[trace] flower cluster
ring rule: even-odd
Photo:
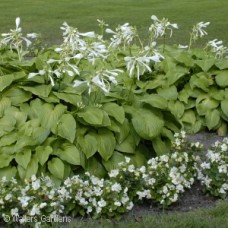
[[[216,39],[213,40],[208,42],[206,46],[206,48],[209,48],[210,50],[210,51],[214,52],[216,57],[218,58],[222,58],[226,56],[228,53],[228,48],[223,45],[223,41],[220,41]]]
[[[175,23],[171,23],[167,20],[169,19],[164,18],[161,20],[160,20],[154,15],[152,15],[151,18],[153,20],[153,24],[150,26],[149,31],[153,33],[153,37],[155,38],[162,37],[166,35],[168,29],[170,32],[170,38],[172,35],[172,30],[174,29],[178,29],[178,25]]]
[[[160,205],[164,208],[177,201],[183,192],[191,187],[197,176],[207,191],[216,196],[224,198],[227,196],[228,185],[227,174],[228,165],[227,163],[228,139],[225,139],[221,142],[216,142],[208,152],[204,163],[196,153],[203,146],[199,143],[189,143],[185,141],[186,136],[185,132],[181,130],[180,134],[176,132],[171,154],[163,155],[150,159],[145,166],[136,167],[128,156],[116,167],[108,172],[108,177],[104,179],[95,176],[87,172],[82,175],[78,175],[67,178],[60,186],[56,186],[50,178],[42,176],[38,178],[34,176],[22,183],[18,183],[14,178],[10,180],[3,178],[0,182],[0,219],[7,215],[13,221],[18,218],[17,222],[24,224],[28,221],[27,218],[36,216],[36,225],[40,225],[39,219],[43,214],[53,218],[62,215],[70,215],[75,216],[79,214],[83,216],[91,216],[95,218],[106,216],[110,217],[127,212],[132,209],[135,203],[145,200],[150,200]]]
[[[15,29],[11,29],[9,33],[4,33],[0,35],[4,38],[1,40],[0,41],[0,47],[3,46],[9,46],[11,50],[16,50],[20,61],[22,59],[23,51],[23,44],[25,41],[26,47],[29,47],[32,43],[33,42],[29,39],[35,39],[37,38],[37,34],[35,33],[30,33],[25,36],[23,36],[22,32],[22,28],[20,27],[20,23],[21,21],[19,17],[17,17],[15,21],[16,25],[16,27]]]
[[[7,217],[9,221],[13,222],[17,222],[23,224],[28,223],[28,218],[36,217],[38,225],[40,224],[41,217],[44,215],[54,218],[64,212],[64,207],[60,202],[57,189],[49,177],[36,178],[36,176],[32,176],[30,180],[23,183],[18,183],[16,179],[7,180],[6,178],[2,178],[0,182],[0,189],[1,187],[0,196],[0,218]]]
[[[222,197],[220,198],[224,198],[227,196],[228,188],[228,178],[227,174],[228,168],[228,138],[224,138],[222,142],[217,141],[206,153],[205,161],[200,164],[198,175],[198,179],[200,180],[206,191],[210,192],[212,195]]]

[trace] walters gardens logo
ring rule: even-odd
[[[53,216],[47,216],[43,215],[39,217],[35,216],[14,216],[12,217],[8,215],[3,215],[3,218],[4,222],[9,223],[18,223],[22,224],[29,223],[69,223],[73,220],[70,217],[66,216],[57,216],[59,215]]]

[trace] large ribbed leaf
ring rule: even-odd
[[[92,131],[91,131],[86,134],[86,135],[81,137],[77,140],[79,145],[80,145],[82,152],[86,155],[87,159],[93,156],[97,151],[97,143],[98,137],[96,133]]]
[[[0,99],[0,116],[1,118],[4,114],[5,110],[11,106],[11,102],[9,98],[5,97],[1,98]]]
[[[206,115],[205,117],[206,123],[207,126],[209,130],[214,129],[216,129],[217,128],[219,123],[220,123],[220,112],[216,109],[212,110],[209,110]]]
[[[69,163],[69,164],[78,165],[83,165],[82,154],[75,145],[74,145],[70,143],[65,143],[56,151],[54,151],[55,156],[56,155],[63,160]]]
[[[163,97],[157,94],[149,94],[151,95],[144,96],[140,101],[151,105],[153,107],[161,109],[166,109],[167,107],[167,100]]]
[[[156,115],[152,112],[146,109],[139,109],[133,116],[132,121],[134,128],[136,131],[138,135],[144,139],[150,140],[158,136],[161,132],[164,125],[164,122],[162,118]]]
[[[32,175],[36,175],[38,170],[38,161],[37,157],[33,155],[27,167],[25,175],[25,179],[30,179]]]
[[[26,169],[30,161],[31,157],[31,150],[29,149],[24,149],[22,152],[16,153],[15,159],[17,163],[18,164],[24,168],[25,169]]]
[[[174,85],[166,88],[158,88],[157,91],[158,94],[167,100],[176,100],[178,96],[176,85],[175,87]]]
[[[184,113],[185,109],[185,107],[183,103],[177,100],[178,101],[169,101],[168,106],[169,109],[174,116],[178,119],[180,119]]]
[[[4,146],[7,146],[12,144],[17,141],[18,137],[19,137],[17,133],[18,132],[10,132],[10,133],[3,135],[0,139],[0,148]]]
[[[9,154],[4,153],[0,153],[0,169],[6,167],[8,167],[11,161],[13,160],[13,156]]]
[[[57,97],[62,100],[66,102],[70,103],[76,106],[77,106],[78,103],[82,101],[80,100],[82,100],[80,95],[75,94],[65,93],[53,92],[56,96]]]
[[[164,154],[168,154],[170,151],[170,149],[168,145],[162,140],[160,136],[157,137],[152,140],[153,147],[157,155],[159,156]]]
[[[0,137],[2,136],[6,133],[10,132],[14,129],[16,122],[16,120],[10,116],[5,116],[1,118],[0,119]]]
[[[68,140],[69,140],[72,144],[75,138],[76,130],[76,122],[74,118],[71,114],[63,114],[60,118],[58,122],[57,130],[57,134],[62,137]]]
[[[48,97],[48,96],[50,93],[52,89],[52,86],[50,85],[37,85],[35,86],[31,86],[33,87],[27,86],[22,86],[18,87],[21,88],[26,91],[31,92],[31,93],[36,95],[39,96],[44,97]]]
[[[218,86],[219,85],[221,87],[227,87],[228,85],[228,70],[226,70],[218,72],[215,78],[215,80]]]
[[[94,107],[88,107],[84,109],[78,113],[77,112],[78,117],[82,118],[86,123],[94,125],[102,125],[103,120],[104,116],[104,115],[103,111],[98,108]]]
[[[120,123],[123,124],[123,123],[125,119],[125,113],[123,107],[120,106],[114,103],[107,103],[103,106],[103,110],[107,113],[108,113],[108,115],[113,117],[115,119]]]
[[[42,126],[48,129],[51,129],[53,133],[56,133],[56,127],[61,117],[67,109],[67,107],[61,104],[56,104],[58,105],[54,106],[50,104],[45,103],[40,111],[40,121]]]
[[[64,163],[58,158],[54,158],[48,162],[48,169],[53,176],[59,179],[63,179],[64,175]]]
[[[53,151],[52,147],[48,146],[40,146],[36,147],[36,155],[38,159],[40,164],[43,166],[47,161],[49,157],[49,156]]]
[[[208,97],[206,98],[199,102],[198,101],[196,105],[197,113],[200,115],[207,115],[205,114],[209,111],[207,110],[212,110],[218,107],[219,105],[219,101],[213,99],[213,98]]]
[[[0,76],[0,93],[2,91],[11,84],[14,78],[13,74],[9,74],[11,75],[6,75]]]
[[[17,86],[13,87],[9,89],[8,89],[2,93],[2,96],[10,98],[12,104],[14,105],[18,105],[23,103],[27,101],[32,97],[32,93],[28,92],[16,87]]]
[[[226,117],[228,118],[228,100],[225,100],[221,102],[221,108]]]
[[[207,72],[214,64],[216,59],[214,58],[210,59],[196,60],[195,59],[195,63],[205,72]]]
[[[105,129],[99,129],[98,132],[98,151],[102,158],[106,161],[111,157],[114,151],[116,145],[116,141],[115,138],[113,134],[110,130],[103,128]]]

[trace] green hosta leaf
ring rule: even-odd
[[[185,67],[180,66],[176,66],[176,67],[171,69],[167,72],[166,76],[168,80],[168,84],[169,86],[174,84],[176,82],[181,78],[185,76],[185,75],[189,73],[189,69]]]
[[[104,116],[104,115],[103,111],[98,108],[94,107],[88,107],[84,109],[78,113],[77,112],[78,117],[82,118],[86,123],[93,125],[102,125],[103,120]]]
[[[189,83],[186,83],[183,89],[179,92],[178,97],[178,99],[186,104],[188,103],[188,100],[192,91],[191,87],[190,87]]]
[[[42,110],[43,106],[43,102],[39,99],[35,99],[30,102],[30,105],[26,103],[21,105],[20,108],[22,112],[26,113],[29,117],[31,119],[36,119],[34,118],[41,119],[40,115],[41,115],[40,111]]]
[[[217,128],[219,123],[220,123],[220,112],[216,109],[212,110],[209,110],[206,115],[205,117],[206,123],[207,126],[209,130],[214,129],[216,129]]]
[[[82,154],[75,145],[74,145],[70,143],[64,143],[61,147],[61,148],[57,150],[57,151],[53,153],[62,159],[60,160],[63,160],[69,163],[69,164],[78,165],[83,165]]]
[[[19,134],[22,135],[28,136],[32,136],[34,129],[37,129],[40,125],[40,123],[38,119],[33,119],[31,120],[30,120],[24,123],[19,130]]]
[[[161,88],[157,89],[157,91],[158,95],[159,95],[166,99],[167,100],[176,100],[178,96],[178,94],[176,86],[172,85],[174,86],[171,86],[167,88]]]
[[[50,93],[52,89],[52,86],[50,85],[37,85],[32,87],[26,86],[22,86],[18,87],[26,91],[31,92],[31,93],[37,95],[37,96],[46,97],[44,98],[48,97],[48,96]]]
[[[153,147],[157,155],[159,156],[161,155],[170,153],[170,147],[162,140],[160,136],[157,137],[152,140]]]
[[[215,63],[215,58],[211,59],[207,59],[199,60],[195,60],[196,65],[198,65],[204,72],[208,72],[208,71]]]
[[[25,169],[26,169],[31,159],[31,151],[30,149],[26,149],[21,152],[17,153],[16,154],[15,159],[17,163],[18,164],[24,168]]]
[[[162,118],[156,115],[152,112],[146,109],[140,109],[134,114],[132,119],[132,123],[138,135],[144,139],[146,139],[150,140],[154,138],[160,134],[164,125],[164,122]]]
[[[16,122],[17,121],[10,116],[5,116],[2,118],[0,118],[0,137],[2,136],[6,133],[10,132],[14,129]]]
[[[217,108],[219,105],[219,101],[217,101],[209,97],[208,97],[204,99],[198,103],[198,100],[196,105],[197,113],[200,115],[206,115],[207,111],[210,110]]]
[[[43,127],[37,127],[33,129],[32,136],[33,139],[40,144],[42,144],[48,137],[50,133],[50,130]]]
[[[30,136],[22,135],[17,141],[16,145],[15,146],[15,151],[22,151],[20,150],[24,149],[24,147],[37,145],[38,144],[36,140],[35,140],[31,137]]]
[[[108,114],[104,111],[103,112],[103,117],[102,126],[105,127],[110,127],[111,125],[111,121]]]
[[[188,53],[183,51],[184,52],[180,52],[176,54],[174,58],[175,58],[175,60],[179,62],[184,64],[184,65],[188,67],[192,67],[194,64],[193,60]]]
[[[57,134],[62,137],[68,140],[69,140],[72,144],[75,138],[76,130],[76,123],[74,117],[70,114],[63,114],[59,120],[58,123],[57,130]]]
[[[222,70],[224,71],[220,71],[219,74],[218,72],[215,78],[215,82],[216,80],[217,85],[223,88],[228,86],[228,70]]]
[[[227,134],[227,123],[223,121],[222,121],[221,125],[218,129],[217,132],[219,137],[220,136],[226,136]]]
[[[221,58],[223,59],[216,59],[215,66],[217,66],[220,70],[227,69],[228,67],[228,62],[226,58]]]
[[[121,143],[116,145],[116,150],[127,153],[133,153],[133,154],[135,153],[135,149],[138,144],[140,140],[140,139],[137,134],[133,131],[131,131],[125,139]]]
[[[161,109],[166,109],[167,107],[167,100],[163,97],[157,94],[149,94],[151,95],[144,96],[143,99],[139,100],[142,102],[149,104],[153,107]]]
[[[169,109],[174,116],[179,119],[183,116],[185,109],[185,107],[183,103],[177,100],[178,101],[169,101],[168,106]]]
[[[57,105],[53,107],[53,105],[49,104],[45,103],[47,104],[44,104],[41,111],[40,112],[41,114],[39,119],[40,119],[41,124],[44,128],[51,129],[53,133],[56,133],[56,128],[57,124],[59,121],[62,115],[66,112],[67,108],[67,107],[61,104],[57,104]]]
[[[88,159],[86,167],[86,171],[90,172],[92,174],[101,178],[104,178],[105,177],[107,173],[104,167],[95,157],[90,157],[92,158]]]
[[[79,138],[77,141],[81,148],[83,153],[86,155],[87,159],[91,157],[96,153],[98,149],[96,148],[98,148],[97,143],[98,137],[96,133],[91,131],[89,132],[84,136]]]
[[[7,97],[11,100],[12,105],[17,105],[22,104],[30,99],[31,99],[32,95],[30,92],[27,92],[21,89],[16,87],[13,87],[7,90],[2,93],[2,96]]]
[[[196,120],[195,112],[192,110],[189,110],[185,111],[185,112],[181,119],[182,122],[187,123],[193,125],[195,124]]]
[[[98,141],[97,147],[98,145],[98,151],[102,158],[106,161],[111,157],[114,151],[116,145],[116,141],[114,136],[112,132],[109,130],[103,128],[98,130]]]
[[[120,131],[116,133],[116,138],[118,143],[121,144],[126,138],[129,134],[130,131],[130,127],[129,123],[127,119],[125,119],[125,120],[122,125],[121,125],[119,129],[120,129]]]
[[[11,106],[11,102],[9,98],[5,97],[1,97],[3,98],[0,98],[0,119],[4,114],[5,110],[9,108]]]
[[[110,118],[110,124],[112,125],[108,126],[107,125],[107,129],[108,129],[116,133],[119,133],[120,131],[121,124],[114,119],[112,118]]]
[[[25,124],[27,118],[27,114],[23,112],[19,111],[20,110],[15,107],[9,107],[9,108],[5,110],[5,115],[7,116],[11,116],[12,118],[16,120],[16,125],[14,125],[18,128],[19,128],[24,124]]]
[[[103,109],[108,115],[113,117],[117,121],[122,124],[123,124],[123,123],[125,119],[125,113],[123,107],[120,106],[114,103],[107,103],[103,105]]]
[[[8,167],[10,163],[13,159],[13,156],[9,154],[1,153],[0,154],[0,169],[6,167]]]
[[[56,95],[55,96],[64,101],[68,103],[70,103],[76,106],[77,106],[78,103],[82,101],[82,99],[80,95],[68,93],[64,93],[52,92]]]
[[[0,92],[2,91],[10,85],[11,85],[11,82],[12,84],[14,78],[13,74],[9,74],[11,75],[6,75],[0,76]]]
[[[206,92],[209,92],[209,86],[213,84],[214,83],[212,78],[206,73],[203,73],[203,72],[192,76],[189,82],[192,89],[197,88],[199,88]]]
[[[6,177],[7,180],[11,180],[12,178],[16,176],[17,171],[16,167],[4,167],[6,168],[1,168],[0,171],[0,179],[3,179],[1,178]]]
[[[11,132],[8,134],[3,135],[0,139],[0,148],[4,146],[7,146],[12,144],[16,142],[18,138],[18,136],[17,132]]]
[[[37,157],[33,155],[27,167],[25,175],[25,179],[27,179],[27,180],[31,178],[32,175],[36,175],[38,170],[38,161]]]
[[[225,95],[225,91],[221,89],[217,89],[217,87],[214,87],[210,88],[209,96],[215,99],[216,100],[220,101],[224,100]]]
[[[51,158],[53,159],[49,161],[48,164],[48,169],[53,176],[59,179],[63,179],[64,175],[64,163],[58,158]]]
[[[36,147],[36,155],[38,159],[38,160],[42,167],[48,160],[49,156],[53,151],[52,147],[48,146],[40,146]]]
[[[146,90],[151,89],[149,90],[154,89],[161,87],[163,87],[164,86],[166,82],[165,75],[158,75],[160,74],[156,75],[156,78],[152,80],[146,82],[145,89]]]
[[[221,101],[221,108],[226,117],[228,118],[228,100],[223,100],[225,101]]]
[[[107,171],[109,172],[114,169],[119,169],[119,165],[117,165],[121,162],[125,161],[125,156],[123,154],[116,151],[114,151],[113,155],[111,157],[108,161],[104,161],[103,159],[102,163]]]

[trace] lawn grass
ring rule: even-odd
[[[82,220],[78,219],[75,219],[71,222],[67,224],[57,224],[52,227],[83,228],[118,228],[179,228],[227,228],[228,220],[228,201],[218,201],[216,205],[212,207],[208,208],[202,208],[189,212],[171,212],[162,214],[158,213],[153,214],[150,212],[146,213],[142,216],[138,217],[130,212],[129,215],[123,217],[120,221],[116,220],[108,219],[101,219],[97,220],[87,219]]]
[[[0,0],[0,33],[6,32],[15,26],[14,22],[16,17],[20,16],[22,20],[22,27],[25,32],[34,32],[41,33],[46,42],[55,43],[61,40],[61,32],[59,28],[64,21],[67,21],[69,25],[75,26],[81,31],[98,30],[96,19],[104,19],[111,27],[128,22],[137,26],[141,34],[145,39],[148,27],[151,23],[150,16],[154,14],[159,18],[166,17],[172,22],[176,22],[179,26],[179,30],[175,32],[173,38],[175,43],[188,44],[189,32],[193,24],[202,21],[210,21],[211,24],[207,30],[209,34],[204,40],[205,41],[217,38],[223,40],[227,45],[228,41],[228,21],[226,19],[228,4],[228,0],[221,0],[217,1],[213,0],[174,0],[170,1],[164,0],[117,0],[113,1],[107,0],[38,0],[35,1],[27,0],[14,1],[16,0]]]

